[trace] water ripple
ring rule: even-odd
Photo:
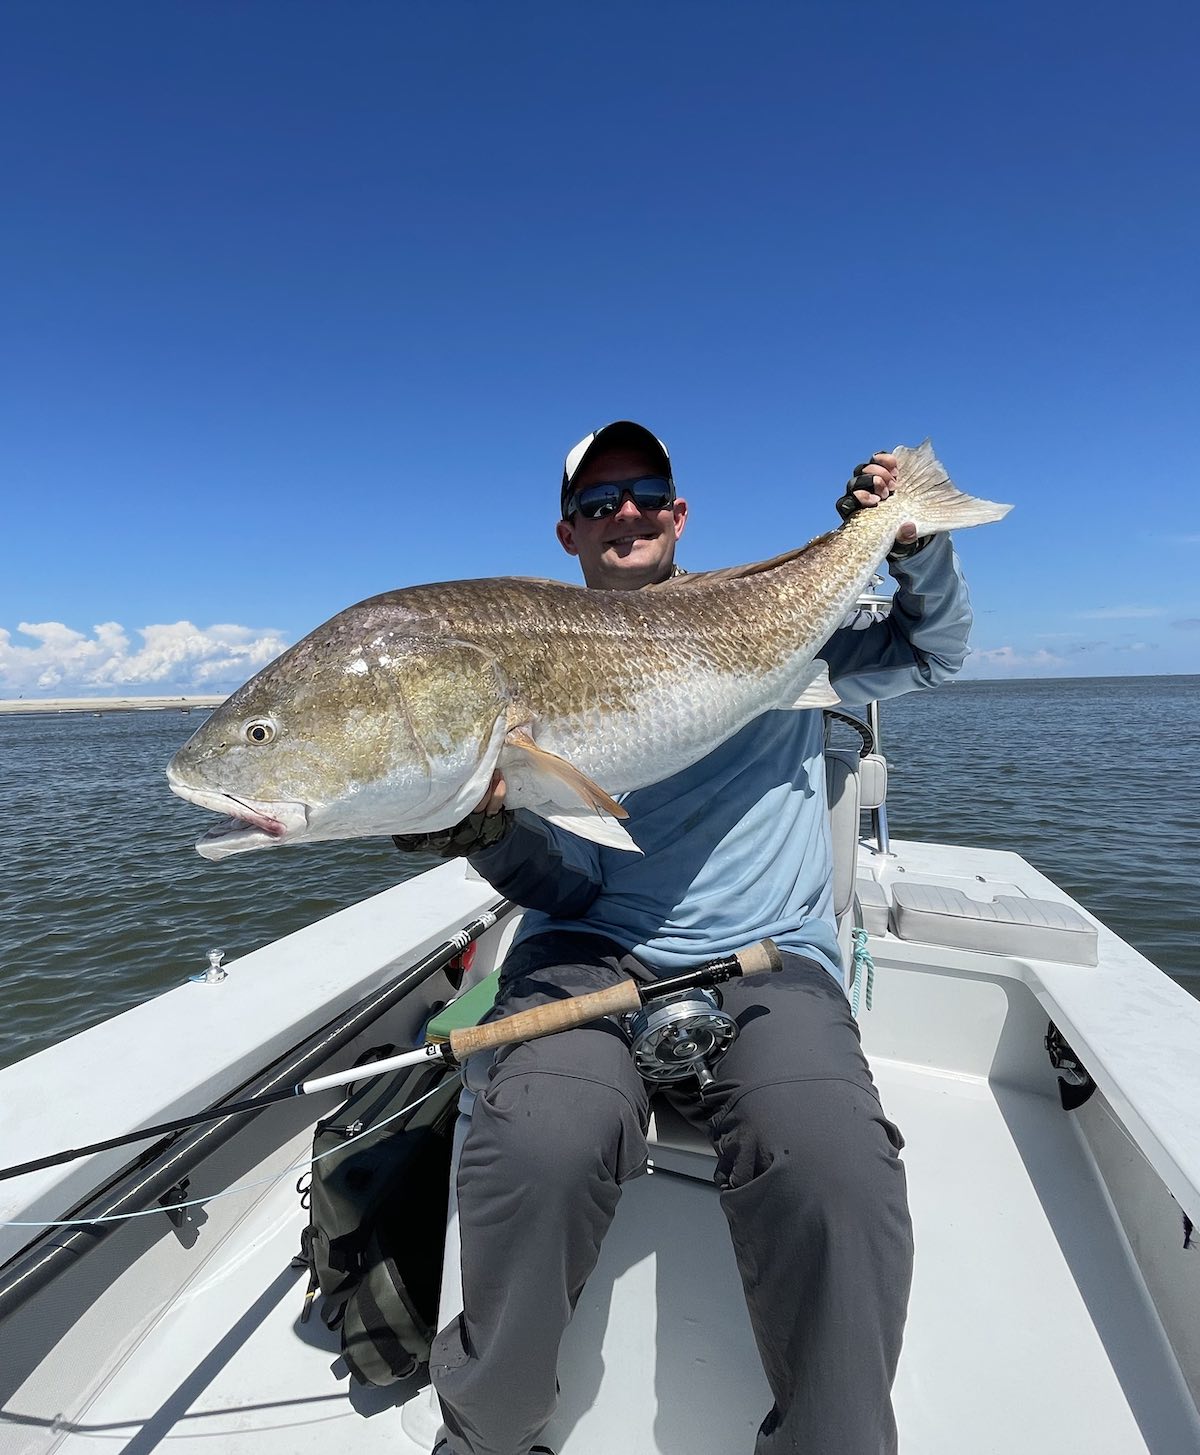
[[[894,835],[1016,851],[1049,876],[1170,975],[1200,994],[1200,965],[1196,949],[1195,873],[1187,867],[1200,791],[1200,761],[1192,748],[1199,678],[1167,677],[955,684],[936,693],[916,694],[883,704],[881,729],[889,762],[889,820]]]
[[[416,868],[380,839],[297,847],[210,864],[191,847],[212,816],[171,796],[163,779],[164,764],[198,724],[197,714],[153,713],[0,718],[0,971],[3,975],[0,1065],[40,1049],[172,986],[205,967],[205,951],[218,946],[234,958],[400,881]],[[1188,846],[1200,793],[1200,761],[1180,746],[1191,742],[1197,678],[1125,678],[1082,681],[962,684],[885,703],[882,726],[891,769],[889,811],[894,835],[1013,850],[1029,859],[1180,982],[1199,987]]]

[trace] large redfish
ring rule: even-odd
[[[507,779],[507,800],[591,840],[633,850],[616,796],[658,782],[700,759],[767,709],[820,707],[835,702],[820,652],[888,553],[902,524],[911,520],[922,535],[994,521],[1011,508],[966,496],[953,486],[928,443],[898,450],[898,492],[797,551],[754,565],[683,577],[634,592],[591,590],[550,581],[498,578],[417,586],[375,596],[343,611],[297,643],[232,695],[176,754],[167,771],[175,794],[231,817],[196,845],[209,858],[294,842],[437,830],[457,823],[481,801],[497,767]]]

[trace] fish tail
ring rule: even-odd
[[[934,452],[930,440],[926,439],[920,446],[913,448],[899,446],[894,452],[898,461],[899,492],[897,497],[906,518],[915,521],[919,536],[954,530],[999,520],[1011,510],[1011,505],[982,500],[965,494],[954,486]]]

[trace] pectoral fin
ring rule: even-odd
[[[547,800],[569,806],[581,803],[591,809],[618,818],[628,818],[627,811],[593,781],[566,760],[537,746],[524,728],[512,726],[505,735],[505,747],[525,755],[522,777],[538,781],[546,790],[544,796]]]
[[[583,838],[607,847],[640,854],[641,849],[618,821],[609,815],[581,808],[567,809],[551,803],[529,805],[531,811],[556,826]]]
[[[507,802],[524,808],[579,836],[607,846],[640,853],[632,839],[617,821],[628,817],[627,811],[592,780],[566,760],[537,746],[523,726],[511,726],[506,734],[500,765],[508,786]]]
[[[816,658],[812,664],[814,670],[803,689],[789,707],[793,709],[820,709],[837,705],[841,700],[830,684],[827,665],[823,660]]]

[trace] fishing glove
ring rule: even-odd
[[[511,810],[502,810],[498,813],[490,815],[475,811],[453,827],[429,833],[391,836],[397,849],[406,853],[424,853],[447,859],[468,856],[497,842],[510,831],[514,815]]]
[[[855,498],[854,491],[862,489],[874,494],[870,473],[873,459],[856,466],[852,477],[847,483],[845,493],[835,503],[835,507],[842,519],[847,520],[859,511],[869,508]],[[895,543],[886,558],[890,562],[902,561],[921,551],[932,537],[919,536],[911,543]]]

